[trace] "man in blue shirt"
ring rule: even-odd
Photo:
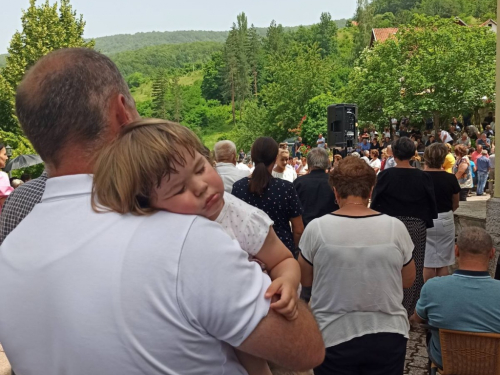
[[[360,148],[362,152],[365,151],[370,151],[371,145],[372,144],[368,142],[368,138],[363,138],[363,139],[360,145]]]
[[[322,134],[319,134],[317,142],[317,147],[322,148],[326,148],[326,143],[325,139]]]
[[[481,156],[476,161],[477,174],[478,178],[477,192],[477,196],[483,195],[484,191],[488,178],[490,164],[488,156],[488,150],[482,150]]]
[[[413,319],[419,323],[426,321],[434,328],[473,332],[500,333],[500,281],[492,279],[488,272],[489,261],[494,258],[495,252],[491,236],[482,228],[470,227],[463,229],[458,238],[455,253],[460,268],[452,276],[439,277],[431,279],[423,286]],[[438,330],[432,330],[432,336],[428,345],[429,358],[437,365],[442,368],[442,358]]]

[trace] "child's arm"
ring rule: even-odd
[[[269,232],[263,245],[259,252],[257,253],[256,258],[264,263],[273,282],[268,289],[266,293],[266,298],[270,298],[276,294],[280,294],[280,299],[270,305],[272,308],[290,320],[297,318],[297,290],[301,279],[300,267],[288,249],[277,236],[271,226]]]

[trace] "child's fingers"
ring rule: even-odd
[[[268,288],[265,295],[265,298],[270,298],[274,295],[279,293],[282,286],[282,283],[278,282],[272,282],[270,286]]]
[[[279,300],[273,303],[272,303],[270,307],[278,312],[280,312],[280,310],[286,309],[289,304],[289,300],[285,300],[282,298],[279,299]]]
[[[285,308],[277,310],[276,311],[282,315],[283,315],[289,320],[293,320],[297,318],[298,314],[297,304],[293,301],[290,301],[290,302]]]

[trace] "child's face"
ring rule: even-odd
[[[223,206],[223,200],[224,186],[221,178],[207,160],[200,153],[196,152],[194,159],[187,151],[183,151],[182,155],[186,161],[185,166],[176,165],[177,173],[173,173],[169,176],[163,178],[160,187],[155,189],[152,199],[151,205],[155,208],[177,213],[199,215],[215,221]]]
[[[285,168],[288,162],[288,155],[284,154],[286,155],[278,156],[276,163],[280,168]]]

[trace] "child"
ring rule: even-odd
[[[221,179],[208,160],[206,150],[193,132],[184,126],[166,121],[149,119],[138,121],[124,127],[120,136],[98,156],[95,170],[92,203],[94,210],[100,211],[108,209],[120,213],[131,213],[137,215],[143,215],[162,210],[183,214],[199,215],[218,222],[231,237],[239,242],[241,248],[264,265],[273,281],[266,293],[265,297],[270,298],[277,295],[279,299],[271,303],[270,307],[290,320],[297,318],[297,291],[300,279],[300,268],[290,252],[278,238],[272,227],[273,222],[264,212],[224,192],[224,187]],[[237,351],[238,358],[250,375],[271,374],[266,362],[241,352]]]

